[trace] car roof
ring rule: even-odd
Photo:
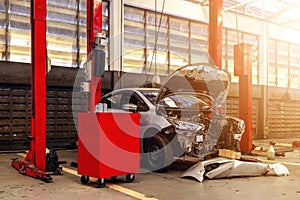
[[[137,90],[142,91],[159,91],[159,89],[157,88],[137,88]]]
[[[122,89],[117,89],[112,91],[112,92],[123,91],[159,91],[159,89],[157,88],[120,88]]]
[[[146,91],[159,92],[160,89],[156,88],[120,88],[122,89],[117,89],[112,91],[111,93],[113,93],[125,91],[131,91],[135,92],[137,91],[141,92]],[[175,94],[179,95],[189,94],[192,92],[188,91],[179,91],[174,94],[177,95]],[[210,98],[212,97],[208,94],[200,92],[194,91],[194,94],[200,94],[204,96],[206,96]]]

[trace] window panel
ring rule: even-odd
[[[8,39],[8,56],[7,60],[9,61],[29,63],[31,60],[31,56],[30,58],[31,53],[30,48],[31,48],[30,27],[30,3],[25,1],[17,0],[9,1],[8,14],[9,24],[8,28],[9,30],[7,35]]]
[[[188,21],[183,19],[171,18],[170,19],[170,55],[171,53],[170,60],[170,71],[171,73],[180,67],[189,63],[189,28]]]
[[[258,59],[259,61],[258,54],[258,47],[259,49],[258,42],[258,36],[254,35],[252,35],[244,33],[243,36],[243,42],[251,45],[252,49],[252,80],[252,84],[258,84],[258,69]]]
[[[296,45],[292,44],[290,46],[289,53],[290,59],[289,57],[290,65],[290,87],[293,88],[299,88],[300,86],[300,53],[299,55],[300,49],[300,45]]]
[[[0,9],[0,54],[3,54],[1,53],[5,52],[5,15],[3,12],[2,14]],[[1,57],[0,60],[2,60]],[[0,4],[1,6],[1,2]]]
[[[124,61],[123,66],[123,70],[127,72],[130,71],[130,72],[141,73],[144,67],[144,63],[145,57],[144,53],[145,43],[145,30],[144,28],[145,18],[144,16],[145,14],[143,10],[136,9],[129,7],[125,7],[124,18],[124,50],[123,55]]]
[[[4,55],[5,51],[6,39],[5,29],[6,25],[6,20],[5,7],[4,0],[0,0],[0,51],[1,57],[0,55],[0,60],[5,60],[5,56]]]
[[[236,31],[233,31],[226,29],[223,32],[223,55],[222,64],[224,65],[223,68],[225,68],[231,75],[231,81],[234,82],[238,82],[238,76],[234,76],[234,45],[241,43],[242,34],[241,32],[237,33]]]
[[[282,87],[299,88],[299,81],[300,77],[299,66],[300,59],[299,55],[300,45],[298,44],[294,44],[273,39],[269,39],[269,71],[268,75],[269,81],[269,85],[273,86]]]
[[[77,65],[77,12],[77,4],[76,0],[66,1],[68,0],[62,0],[61,3],[52,0],[48,0],[47,9],[47,44],[48,56],[51,60],[51,64],[54,65],[70,67],[76,67]]]
[[[191,38],[190,50],[191,58],[191,64],[202,63],[206,63],[209,61],[208,48],[208,25],[206,24],[191,22],[190,28],[191,34],[190,32]]]
[[[288,65],[288,44],[286,43],[281,42],[277,42],[277,86],[280,87],[288,87],[288,78],[289,80],[288,73],[289,68]]]
[[[163,15],[162,17],[160,13],[155,14],[154,12],[147,12],[146,23],[146,31],[147,36],[146,40],[147,54],[147,58],[146,67],[147,73],[151,73],[151,74],[156,72],[162,75],[167,74],[168,74],[168,46],[169,42],[168,33],[168,17]],[[155,15],[157,19],[156,21],[157,25],[155,27]],[[156,47],[156,52],[155,50]]]
[[[269,40],[269,53],[268,58],[269,56],[268,71],[268,84],[271,86],[276,86],[277,84],[277,76],[276,57],[277,47],[276,49],[276,44],[275,40]]]

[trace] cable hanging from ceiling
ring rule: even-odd
[[[154,58],[155,60],[155,69],[153,77],[155,79],[157,79],[153,81],[156,82],[160,82],[157,72],[157,46],[159,34],[162,23],[162,19],[165,7],[165,4],[166,0],[163,0],[163,2],[160,17],[158,27],[157,24],[157,0],[155,0],[155,35],[154,48],[153,48],[151,60],[149,68],[147,75],[146,82],[150,81],[149,80],[149,76],[151,72],[151,70],[153,63]]]

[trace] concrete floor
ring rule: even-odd
[[[106,188],[96,188],[96,180],[92,179],[88,185],[81,185],[80,178],[76,173],[76,169],[70,166],[71,161],[76,161],[77,151],[58,151],[60,159],[68,161],[64,169],[64,174],[61,176],[53,176],[53,182],[47,183],[19,174],[15,169],[10,166],[10,158],[17,157],[23,158],[20,154],[0,154],[0,199],[10,200],[11,199],[40,199],[55,200],[62,199],[66,200],[87,199],[103,199],[108,200],[112,199],[116,200],[143,199],[153,200],[157,199],[166,200],[172,199],[177,200],[222,199],[252,199],[300,199],[300,189],[299,185],[300,177],[300,148],[296,148],[293,152],[287,153],[285,157],[276,157],[276,161],[284,164],[290,170],[290,175],[285,177],[269,176],[251,177],[233,178],[213,180],[205,180],[202,184],[192,179],[183,179],[179,178],[182,172],[174,168],[166,173],[144,173],[136,174],[134,183],[125,183],[124,177],[120,177],[116,184],[107,182]],[[261,140],[253,142],[258,145],[267,145],[268,140]],[[285,140],[277,142],[289,145],[289,141]],[[257,158],[266,159],[261,157],[255,157]]]

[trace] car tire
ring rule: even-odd
[[[158,172],[164,172],[168,170],[173,161],[173,152],[172,145],[167,143],[169,143],[169,142],[168,138],[163,135],[158,135],[158,134],[153,136],[148,139],[147,140],[144,147],[144,152],[143,157],[144,157],[143,161],[145,166],[147,170]]]

